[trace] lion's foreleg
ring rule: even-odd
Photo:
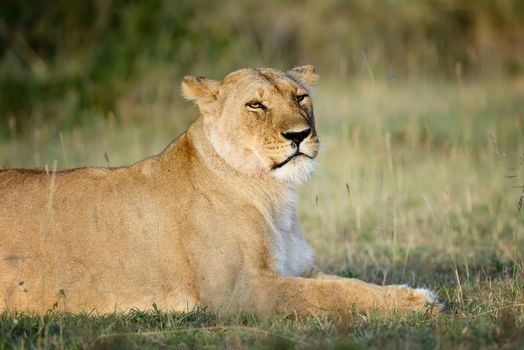
[[[295,313],[302,315],[314,315],[336,313],[346,313],[354,310],[359,311],[377,310],[382,311],[423,310],[437,301],[435,296],[429,292],[398,285],[383,286],[367,283],[357,279],[338,278],[334,279],[328,278],[337,276],[323,275],[327,278],[316,278],[286,277],[267,274],[260,274],[256,276],[251,276],[249,284],[241,284],[252,286],[236,297],[235,301],[240,309],[253,309],[257,312],[265,314],[274,312]],[[436,304],[438,312],[440,306]]]

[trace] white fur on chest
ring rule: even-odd
[[[313,268],[314,264],[314,255],[311,249],[305,240],[299,226],[295,205],[295,195],[294,191],[290,190],[288,200],[279,208],[275,212],[270,219],[270,223],[272,230],[272,259],[277,273],[281,275],[290,276],[299,276]]]

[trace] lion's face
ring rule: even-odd
[[[314,159],[317,155],[319,143],[315,128],[312,102],[310,92],[312,86],[316,80],[313,66],[303,66],[292,69],[286,73],[273,69],[244,69],[231,73],[223,81],[218,82],[203,78],[185,77],[183,85],[185,97],[196,101],[205,119],[208,137],[216,150],[232,167],[245,173],[256,175],[269,174],[283,182],[305,182],[314,170]]]

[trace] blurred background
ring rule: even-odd
[[[5,0],[0,3],[0,167],[71,167],[83,165],[116,166],[128,164],[160,151],[196,118],[198,110],[180,98],[179,85],[183,75],[201,75],[217,79],[241,67],[267,66],[285,69],[305,63],[315,64],[321,78],[314,97],[318,127],[324,148],[319,157],[319,172],[307,187],[302,186],[300,210],[306,235],[318,251],[322,265],[347,275],[359,275],[375,281],[433,281],[442,269],[442,279],[455,281],[457,275],[449,269],[471,271],[480,266],[504,267],[506,262],[522,261],[523,233],[522,197],[524,150],[523,112],[524,108],[524,0],[410,0],[237,1],[227,0],[72,1],[58,0],[21,1]]]
[[[340,83],[362,78],[378,81],[393,80],[406,81],[422,77],[438,80],[477,80],[481,78],[515,78],[524,72],[524,2],[517,0],[478,1],[462,0],[429,0],[399,1],[389,0],[261,1],[158,0],[142,1],[106,0],[73,2],[64,0],[16,1],[4,0],[0,6],[0,123],[3,136],[9,131],[18,134],[30,125],[54,123],[60,129],[73,126],[95,113],[101,115],[114,114],[116,118],[135,118],[120,105],[139,99],[167,99],[168,104],[179,98],[178,90],[180,78],[188,74],[206,75],[218,79],[233,70],[248,66],[269,66],[283,69],[305,63],[315,64],[323,79],[335,79]]]

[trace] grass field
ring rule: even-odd
[[[116,315],[70,315],[51,312],[45,317],[17,314],[0,315],[0,348],[145,348],[266,348],[368,348],[524,348],[524,208],[518,210],[524,191],[524,81],[488,80],[461,82],[378,80],[371,79],[343,83],[321,82],[314,99],[318,129],[323,145],[315,178],[307,185],[300,187],[299,208],[303,231],[316,252],[319,264],[328,272],[357,277],[380,284],[405,283],[434,289],[453,306],[449,313],[439,317],[422,314],[383,317],[373,314],[357,314],[345,319],[335,317],[298,319],[284,315],[263,319],[243,314],[224,319],[203,310],[180,314],[138,310]],[[84,124],[61,131],[53,125],[46,125],[0,140],[0,167],[58,166],[71,167],[83,165],[116,166],[128,164],[160,151],[195,118],[197,111],[177,98],[177,86],[172,82],[157,83],[153,77],[121,101],[114,115],[89,115]]]

